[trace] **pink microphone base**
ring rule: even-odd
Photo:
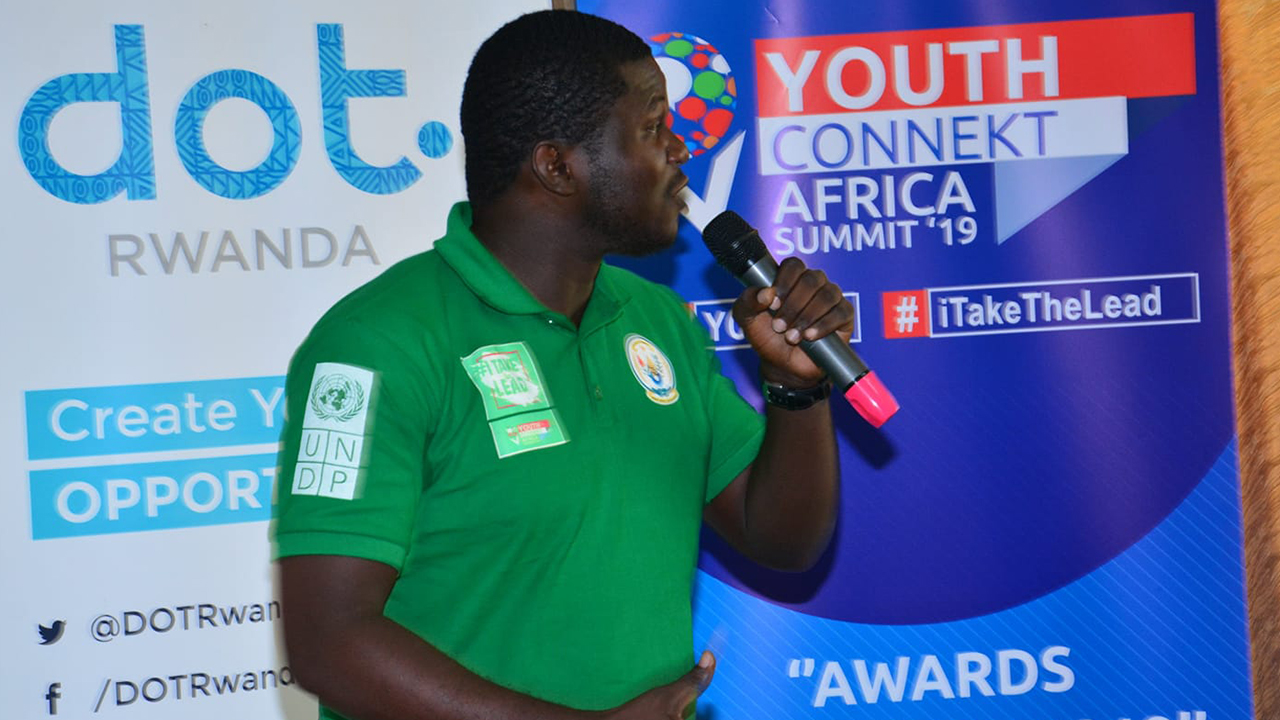
[[[844,397],[865,420],[875,427],[880,427],[899,410],[899,405],[873,371],[864,375],[845,391]]]

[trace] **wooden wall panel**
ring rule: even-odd
[[[1228,200],[1231,240],[1235,362],[1245,526],[1256,715],[1261,720],[1280,720],[1280,329],[1280,144],[1280,3],[1275,0],[1220,0]]]

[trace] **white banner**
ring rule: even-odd
[[[0,488],[0,562],[7,591],[0,597],[0,704],[7,718],[314,718],[314,701],[296,689],[282,654],[267,535],[286,361],[312,323],[335,299],[441,235],[448,206],[465,195],[458,107],[465,70],[478,43],[506,20],[549,3],[509,0],[474,6],[452,3],[232,0],[214,5],[152,2],[25,4],[7,9],[0,51],[1,181],[9,227],[0,277],[9,350],[0,382],[0,453],[10,478]]]
[[[987,105],[771,117],[758,119],[759,151],[763,175],[791,174],[1001,162],[1096,156],[1120,156],[1128,153],[1126,98],[1108,97]]]

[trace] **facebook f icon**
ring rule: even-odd
[[[45,697],[48,702],[49,715],[57,715],[57,702],[61,697],[60,688],[62,683],[57,682],[49,684]]]

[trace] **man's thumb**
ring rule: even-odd
[[[695,702],[711,682],[715,669],[715,657],[710,651],[704,651],[696,665],[687,673],[669,687],[679,688],[675,698],[677,703],[672,709],[677,717],[687,718],[691,717]]]
[[[699,695],[709,684],[714,674],[716,662],[715,657],[709,650],[704,650],[698,662],[690,672],[691,675],[695,675],[699,683]]]

